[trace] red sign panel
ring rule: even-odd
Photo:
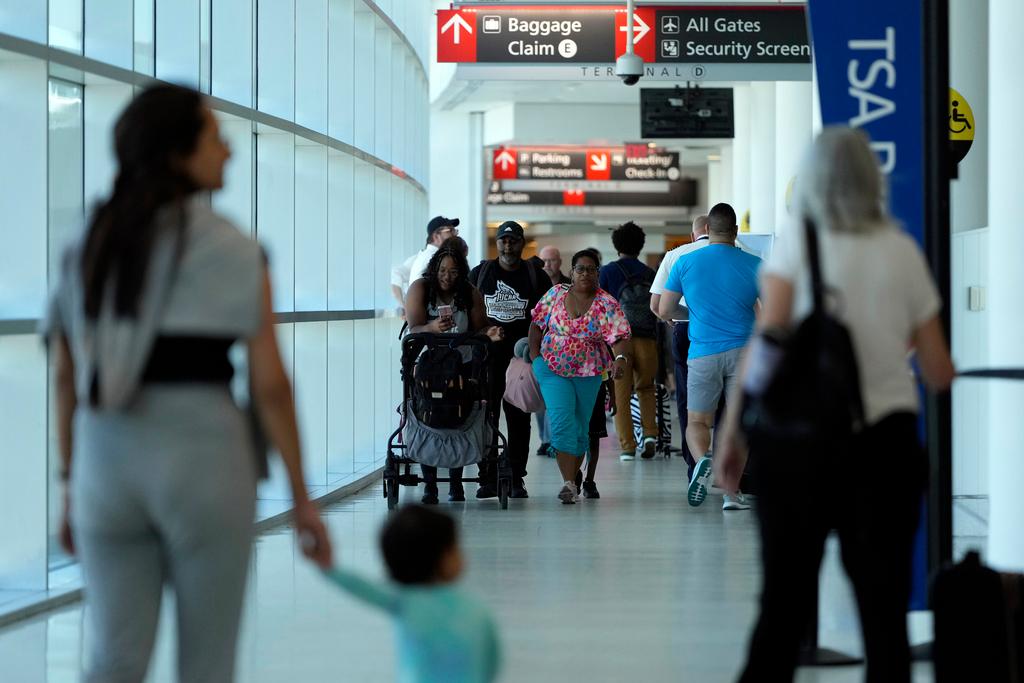
[[[438,62],[475,62],[477,57],[476,13],[468,10],[437,10],[437,38]]]
[[[611,180],[611,154],[609,150],[588,149],[586,152],[586,161],[585,172],[587,180]]]
[[[652,7],[642,7],[636,9],[634,13],[634,29],[633,34],[634,52],[646,62],[657,62],[655,45],[656,9]],[[626,52],[627,44],[628,17],[626,10],[615,10],[615,48],[617,56]]]
[[[583,206],[585,203],[585,193],[581,190],[567,190],[563,192],[563,205],[570,206]]]
[[[493,178],[497,180],[503,180],[516,179],[518,172],[518,159],[516,150],[511,148],[500,148],[493,151]]]

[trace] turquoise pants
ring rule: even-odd
[[[589,447],[589,425],[602,381],[600,376],[586,377],[563,377],[551,371],[543,359],[539,357],[533,361],[532,367],[546,405],[547,416],[550,424],[550,442],[553,448],[559,452],[581,457],[586,453]]]

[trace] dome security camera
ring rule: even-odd
[[[632,86],[637,84],[644,73],[644,64],[642,58],[632,52],[628,52],[618,57],[616,61],[615,74],[628,86]]]

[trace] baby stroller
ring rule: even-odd
[[[506,439],[499,431],[495,414],[487,407],[491,390],[490,341],[486,336],[467,334],[457,336],[415,332],[402,340],[401,368],[403,399],[399,407],[400,423],[389,439],[383,477],[383,487],[389,510],[395,508],[398,502],[400,485],[417,487],[423,478],[411,470],[415,463],[442,468],[454,468],[490,460],[497,464],[499,502],[501,509],[507,509],[512,479],[512,471],[506,452]],[[451,480],[438,477],[439,483]],[[462,481],[480,481],[479,477]]]

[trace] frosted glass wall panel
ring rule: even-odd
[[[354,99],[353,95],[354,57],[354,0],[329,0],[329,36],[328,47],[329,75],[328,84],[329,106],[329,135],[352,145],[354,132]]]
[[[374,176],[374,167],[357,159],[354,163],[354,196],[359,199],[354,202],[354,288],[354,308],[359,309],[374,309],[374,292],[375,266],[373,254],[374,246],[374,217],[375,201],[366,201],[373,196],[375,183]]]
[[[153,75],[155,68],[155,0],[134,0],[134,69],[141,73]]]
[[[47,22],[47,0],[0,0],[0,32],[8,33],[15,36],[40,43],[46,43],[48,31]]]
[[[254,0],[218,0],[212,4],[212,95],[247,106],[253,106],[253,51],[252,34]]]
[[[82,29],[83,25],[82,0],[49,0],[49,42],[51,46],[80,54],[82,50]]]
[[[117,118],[132,98],[132,86],[124,84],[104,82],[88,84],[85,100],[84,155],[85,172],[84,179],[85,211],[89,211],[96,202],[104,199],[109,195],[116,172],[116,160],[113,150],[113,127]]]
[[[295,123],[323,133],[328,133],[328,35],[329,23],[328,0],[296,0]]]
[[[374,110],[375,114],[374,137],[374,154],[380,158],[388,161],[392,160],[391,143],[393,132],[390,124],[392,115],[391,104],[391,86],[392,32],[379,18],[375,18],[376,34],[374,46]]]
[[[6,589],[39,590],[47,588],[47,460],[45,456],[47,441],[47,407],[46,398],[47,376],[46,355],[36,335],[0,336],[0,373],[3,389],[0,393],[0,431],[3,435],[3,455],[0,459],[0,499],[3,503],[4,514],[0,516],[0,587]]]
[[[212,31],[211,24],[212,17],[211,0],[200,0],[200,65],[199,88],[202,93],[211,93],[211,35]]]
[[[376,342],[374,332],[375,320],[360,320],[354,322],[354,344],[352,369],[355,392],[353,396],[355,424],[359,427],[355,429],[354,456],[354,465],[357,471],[373,463],[377,437],[374,427],[375,423],[375,393],[378,389],[385,390],[384,386],[379,387],[375,381],[375,346]]]
[[[156,78],[196,88],[200,86],[200,0],[156,0]]]
[[[84,170],[83,86],[52,79],[49,83],[48,154],[48,277],[50,288],[56,285],[60,270],[60,259],[66,248],[82,229],[84,218],[83,174]]]
[[[407,51],[401,41],[395,40],[392,42],[391,77],[392,92],[391,111],[391,122],[389,127],[391,132],[391,153],[390,160],[393,165],[408,172],[408,154],[406,129],[410,122],[410,114],[407,108],[407,100],[411,99],[406,92],[407,82],[407,71],[411,64],[407,56]]]
[[[327,382],[328,370],[327,347],[327,322],[309,322],[295,325],[295,376],[294,385],[303,454],[303,462],[307,485],[314,486],[327,486]]]
[[[389,289],[389,273],[392,262],[391,207],[391,174],[379,168],[374,168],[374,187],[375,209],[373,228],[373,244],[372,251],[373,269],[372,278],[374,298],[373,308],[381,309],[389,307],[389,302],[392,298]]]
[[[295,109],[295,83],[294,79],[295,61],[295,11],[294,0],[258,0],[258,107],[261,111],[293,121]]]
[[[298,145],[296,149],[295,212],[295,310],[320,311],[327,309],[328,250],[328,149],[320,145]]]
[[[47,218],[47,76],[45,63],[34,59],[4,59],[0,56],[0,177],[0,271],[0,318],[36,318],[42,313],[46,296],[47,242],[46,234]]]
[[[133,0],[85,0],[85,56],[127,69],[132,69],[134,59],[133,32],[134,28],[133,15]]]
[[[355,438],[354,375],[354,321],[337,321],[328,323],[327,358],[328,367],[327,426],[328,471],[332,474],[351,474],[354,469]]]
[[[333,151],[329,156],[328,165],[328,233],[327,237],[328,251],[328,309],[333,310],[350,310],[354,308],[354,263],[355,259],[354,234],[354,212],[353,185],[354,181],[353,156]]]
[[[270,476],[265,480],[259,482],[257,490],[257,497],[261,499],[276,500],[288,500],[292,498],[291,491],[285,468],[278,452],[274,450],[270,455],[269,462],[269,470]],[[295,324],[277,324],[275,328],[277,342],[285,371],[294,389],[295,367]]]
[[[221,135],[231,148],[231,156],[225,170],[224,187],[213,195],[212,201],[214,209],[236,224],[245,233],[252,234],[252,220],[253,148],[255,137],[252,132],[252,123],[248,120],[243,120],[221,115],[220,120]]]
[[[392,324],[395,319],[378,319],[373,321],[373,331],[375,340],[374,371],[374,384],[377,389],[374,396],[374,428],[375,438],[373,452],[375,458],[385,456],[388,437],[397,425],[397,416],[395,410],[397,403],[393,396],[393,388],[395,384],[395,378],[399,377],[400,367],[398,357],[394,352],[397,342],[398,329]]]
[[[257,236],[268,252],[272,285],[274,289],[274,311],[294,311],[294,176],[295,172],[294,147],[294,136],[287,134],[276,134],[261,132],[257,137]]]
[[[355,146],[370,153],[374,153],[374,123],[375,113],[372,106],[367,106],[363,104],[375,102],[374,96],[375,26],[376,16],[357,0],[354,18],[355,33],[354,48],[359,61],[355,64],[353,79],[353,95],[355,104],[354,115]]]

